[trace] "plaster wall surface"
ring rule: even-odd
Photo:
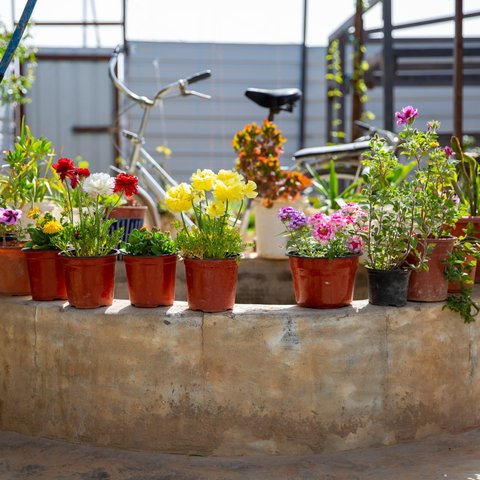
[[[311,310],[289,305],[236,305],[234,311],[223,314],[204,314],[188,310],[185,303],[178,302],[171,308],[137,309],[124,300],[115,300],[113,307],[79,311],[62,302],[34,302],[26,297],[1,297],[0,308],[0,429],[31,435],[126,448],[174,453],[211,455],[298,454],[338,451],[361,447],[393,444],[443,432],[456,432],[480,423],[480,375],[478,366],[479,325],[465,325],[457,315],[442,309],[443,304],[411,304],[399,309],[372,306],[361,300],[350,307],[334,310]]]

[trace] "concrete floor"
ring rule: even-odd
[[[339,453],[292,457],[284,456],[225,458],[213,457],[192,457],[128,451],[79,445],[53,440],[32,438],[9,432],[0,432],[0,480],[235,480],[381,480],[480,480],[480,428],[456,435],[443,435],[412,443],[386,447],[363,449]]]

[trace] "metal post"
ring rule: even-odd
[[[383,85],[384,92],[383,105],[383,125],[385,130],[393,130],[394,104],[394,87],[395,61],[393,49],[392,28],[392,0],[383,0]]]
[[[362,72],[361,68],[363,59],[363,54],[362,50],[363,42],[363,0],[356,0],[356,6],[354,24],[355,31],[354,35],[352,77],[352,103],[351,126],[350,133],[351,137],[351,141],[358,137],[358,128],[355,122],[361,119],[362,107],[361,94],[357,87],[357,83],[362,77]]]
[[[299,136],[299,142],[298,149],[303,148],[305,139],[305,133],[306,101],[305,102],[306,97],[307,67],[307,48],[306,44],[307,36],[307,22],[308,4],[308,0],[303,0],[303,32],[301,56],[300,88],[302,92],[302,95],[300,103]]]
[[[455,26],[454,49],[454,76],[453,80],[454,94],[454,134],[461,142],[463,134],[463,60],[463,0],[455,0]]]
[[[23,11],[22,15],[16,28],[15,29],[0,63],[0,82],[3,81],[4,76],[13,56],[15,51],[19,44],[37,1],[38,0],[28,0]]]

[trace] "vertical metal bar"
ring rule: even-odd
[[[83,47],[86,48],[87,46],[87,28],[86,24],[87,20],[87,0],[83,0],[82,4],[83,10],[83,20],[84,24],[82,29]]]
[[[361,68],[363,60],[363,53],[361,49],[363,45],[363,0],[356,0],[356,6],[354,24],[355,31],[354,35],[352,77],[352,101],[351,124],[350,134],[352,141],[359,136],[359,130],[355,122],[361,118],[362,108],[361,94],[358,90],[356,83],[362,78]]]
[[[11,7],[12,23],[12,27],[15,28],[16,11],[15,6],[15,0],[11,0]]]
[[[300,103],[299,136],[298,149],[303,148],[305,139],[306,96],[307,82],[307,48],[306,44],[307,38],[307,24],[308,4],[308,0],[303,0],[303,33],[301,55],[300,88],[302,92],[302,95]]]
[[[385,130],[393,130],[394,102],[394,87],[395,61],[393,48],[392,29],[392,0],[383,0],[383,79],[382,77],[384,94],[383,105],[383,125]]]
[[[454,49],[454,76],[453,80],[454,94],[454,135],[462,142],[463,130],[463,48],[463,0],[455,0],[455,26]]]
[[[13,56],[15,51],[19,44],[29,20],[31,16],[37,0],[27,0],[26,4],[21,17],[8,44],[2,59],[0,63],[0,82],[3,81],[4,76]]]
[[[123,17],[122,15],[123,27],[122,38],[124,49],[125,54],[126,56],[128,52],[127,49],[127,36],[126,32],[127,24],[127,0],[122,0],[122,5]]]
[[[345,98],[348,92],[348,86],[345,80],[346,78],[346,51],[347,39],[348,33],[344,33],[344,35],[339,38],[339,51],[341,67],[341,74],[343,81],[342,86],[340,87],[342,95],[339,99],[338,102],[340,106],[336,115],[333,115],[340,121],[336,129],[337,133],[339,131],[345,132],[346,115],[345,108]],[[347,139],[337,137],[334,143],[344,143]]]

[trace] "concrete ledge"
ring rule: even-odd
[[[480,423],[479,324],[464,325],[460,317],[442,308],[443,304],[410,304],[402,309],[375,307],[362,300],[344,309],[319,311],[291,306],[239,305],[229,314],[204,314],[189,311],[184,303],[176,303],[172,308],[136,309],[120,299],[110,308],[85,311],[72,309],[62,302],[34,302],[26,298],[1,297],[0,302],[0,428],[25,434],[103,445],[174,453],[212,455],[293,454],[315,453],[402,442],[444,432],[456,432]]]

